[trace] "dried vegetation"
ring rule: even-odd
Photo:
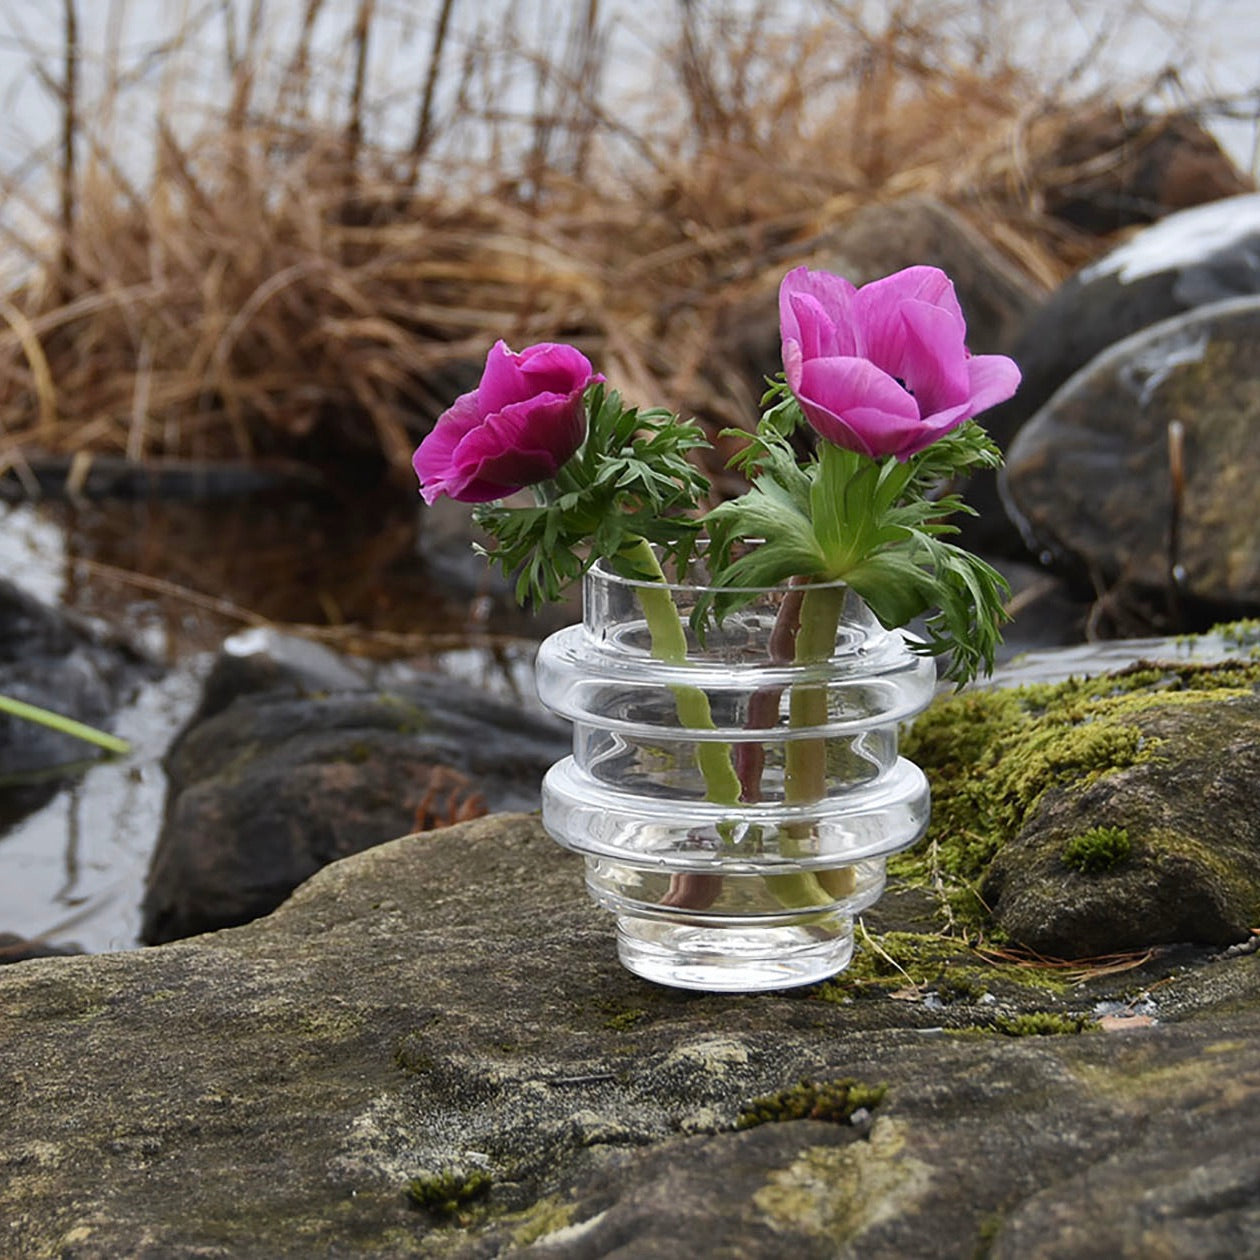
[[[58,152],[35,155],[60,190],[54,204],[6,219],[7,250],[22,274],[0,302],[0,468],[21,474],[33,454],[108,454],[132,460],[294,457],[316,464],[362,457],[405,478],[411,447],[452,395],[474,380],[488,341],[563,338],[582,346],[630,397],[722,417],[721,375],[704,372],[717,319],[764,275],[807,256],[810,240],[860,207],[926,192],[957,208],[1034,281],[1048,286],[1101,247],[1100,238],[1057,215],[1065,191],[1120,168],[1148,121],[1132,98],[1082,99],[1072,78],[1035,83],[997,36],[1000,3],[896,0],[870,25],[859,2],[803,2],[785,27],[778,4],[729,5],[663,2],[659,30],[636,36],[657,79],[630,82],[614,45],[625,10],[598,0],[566,7],[544,57],[477,3],[440,0],[423,7],[408,124],[384,127],[387,102],[398,122],[397,85],[373,82],[373,53],[406,19],[375,0],[304,0],[287,48],[268,41],[271,0],[203,5],[185,30],[146,56],[147,76],[166,75],[151,123],[151,160],[140,175],[122,156],[139,142],[117,122],[128,76],[115,66],[99,99],[85,95],[83,37],[75,0],[61,0],[62,52],[38,66],[63,120]],[[179,112],[179,77],[195,35],[223,20],[226,98],[192,125]],[[340,62],[322,61],[317,34],[340,28]],[[9,175],[9,206],[27,197],[22,182]]]

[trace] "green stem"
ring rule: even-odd
[[[800,626],[795,643],[795,664],[808,664],[826,661],[833,651],[846,594],[844,586],[828,585],[808,587],[801,605]],[[784,799],[787,804],[806,804],[823,799],[826,793],[826,768],[827,740],[823,738],[791,738],[786,743]],[[828,690],[825,683],[794,685],[789,702],[789,724],[793,729],[824,726],[828,719]],[[816,872],[816,879],[831,899],[851,893],[856,883],[851,867]],[[802,838],[803,827],[789,828],[787,834]]]
[[[78,721],[37,706],[0,694],[0,712],[4,712],[21,719],[30,721],[100,747],[110,752],[122,755],[130,753],[130,746],[127,741],[96,729]]]
[[[644,540],[640,540],[622,552],[636,574],[648,574],[663,584],[659,590],[647,584],[638,588],[638,596],[650,634],[652,655],[665,663],[682,664],[686,661],[687,645],[685,629],[669,591],[664,585],[664,574],[649,544]],[[718,741],[697,741],[696,760],[706,785],[706,799],[723,804],[737,804],[742,786],[733,767],[730,744]],[[700,730],[716,730],[707,696],[701,688],[675,684],[672,688],[680,723],[685,728]]]
[[[833,651],[846,591],[842,586],[829,585],[808,588],[802,602],[800,626],[795,645],[795,663],[800,665],[826,661]],[[789,739],[785,754],[785,801],[789,804],[802,804],[822,799],[826,790],[826,739]],[[795,728],[805,728],[825,725],[828,717],[827,687],[825,683],[797,685],[792,688],[789,705],[789,726]]]

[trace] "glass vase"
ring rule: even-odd
[[[665,985],[712,991],[756,991],[812,983],[841,971],[852,957],[854,916],[877,900],[884,887],[886,857],[921,838],[929,817],[929,791],[923,772],[898,754],[899,726],[928,705],[936,675],[932,659],[911,651],[902,633],[884,630],[861,599],[841,583],[790,584],[766,589],[722,589],[695,582],[650,582],[620,576],[600,562],[583,579],[583,622],[552,634],[540,647],[536,681],[542,703],[573,723],[573,752],[548,771],[542,793],[543,823],[554,840],[585,857],[587,886],[594,899],[616,916],[619,958],[631,972]]]

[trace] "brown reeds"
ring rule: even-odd
[[[65,0],[63,73],[44,75],[61,108],[60,200],[42,235],[0,224],[25,273],[0,303],[0,472],[37,453],[110,453],[134,460],[251,458],[274,453],[337,464],[355,456],[405,472],[416,440],[452,397],[475,381],[487,344],[561,338],[580,345],[634,399],[726,416],[706,363],[719,310],[806,250],[813,236],[861,207],[927,192],[958,208],[1035,281],[1050,285],[1101,245],[1046,213],[1046,191],[1077,173],[1063,161],[1062,138],[1103,106],[1047,94],[998,49],[942,36],[946,5],[891,4],[878,28],[860,24],[860,6],[819,2],[785,26],[778,5],[757,4],[742,18],[691,1],[666,10],[674,27],[653,35],[655,81],[637,86],[609,59],[614,20],[609,3],[571,6],[544,54],[524,46],[511,26],[461,28],[462,5],[445,0],[428,10],[429,47],[407,133],[395,144],[377,130],[371,50],[391,40],[373,0],[306,0],[289,50],[268,48],[266,0],[249,0],[239,47],[235,5],[225,0],[226,102],[195,128],[170,122],[172,101],[161,101],[146,172],[121,158],[134,138],[101,130],[117,102],[85,102],[77,71],[82,53],[74,0]],[[316,50],[319,23],[338,20],[349,56],[340,93]],[[151,57],[177,56],[191,36],[183,32]],[[112,67],[110,91],[126,92],[127,73]]]

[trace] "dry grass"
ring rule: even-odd
[[[858,5],[819,2],[784,30],[767,2],[739,22],[694,2],[675,6],[657,52],[668,83],[639,102],[606,86],[610,16],[596,0],[569,7],[549,60],[521,51],[511,29],[455,33],[463,5],[451,0],[429,6],[431,56],[417,71],[414,130],[393,146],[374,135],[370,48],[385,22],[373,0],[342,1],[347,51],[340,80],[318,64],[311,36],[325,3],[307,0],[291,48],[265,47],[266,0],[218,7],[234,18],[226,101],[191,134],[155,119],[153,164],[142,181],[123,170],[110,121],[127,86],[115,75],[106,103],[84,100],[75,0],[63,0],[64,56],[42,68],[61,105],[62,145],[45,159],[60,188],[42,233],[9,243],[26,254],[30,277],[0,302],[0,471],[38,452],[119,454],[133,460],[251,458],[277,453],[330,464],[361,456],[406,476],[411,448],[435,415],[475,378],[488,341],[562,338],[580,345],[633,398],[720,414],[703,368],[719,313],[765,275],[803,255],[812,236],[860,207],[925,192],[956,206],[1033,279],[1050,285],[1101,246],[1047,213],[1047,194],[1121,157],[1120,149],[1065,157],[1065,140],[1110,103],[1072,100],[1069,84],[1039,85],[981,35],[949,34],[987,6],[897,0],[876,29],[861,25]],[[532,105],[505,111],[503,83],[522,68],[533,78]]]

